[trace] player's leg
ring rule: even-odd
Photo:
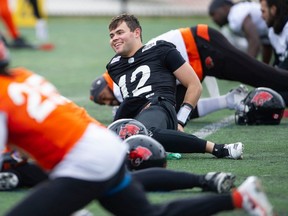
[[[231,193],[218,195],[204,195],[196,197],[176,200],[161,204],[153,205],[148,202],[139,184],[133,181],[130,185],[120,192],[108,198],[101,200],[101,204],[115,214],[120,216],[133,215],[144,216],[148,215],[153,216],[176,216],[180,215],[182,216],[199,215],[204,216],[213,215],[220,212],[227,211],[231,211],[238,208],[246,211],[250,215],[262,215],[273,216],[273,208],[263,190],[261,182],[257,177],[251,176],[246,179],[238,188]]]
[[[277,69],[273,67],[261,62],[256,59],[249,56],[247,54],[240,51],[228,42],[224,36],[217,31],[209,27],[210,43],[203,41],[198,43],[205,43],[209,44],[209,48],[206,46],[202,46],[198,49],[202,56],[201,59],[211,55],[214,63],[214,67],[209,70],[205,69],[205,74],[208,75],[214,76],[220,79],[224,79],[234,81],[236,81],[256,87],[268,87],[273,89],[277,91],[287,91],[288,75],[288,71],[281,69]]]
[[[231,173],[217,172],[209,173],[202,175],[195,174],[187,172],[176,171],[163,168],[150,168],[148,169],[138,170],[131,173],[133,177],[141,183],[146,191],[167,191],[185,189],[191,189],[197,187],[202,189],[205,191],[211,191],[219,193],[229,192],[232,187],[234,187],[235,176]]]
[[[52,180],[46,181],[34,187],[31,192],[28,197],[19,203],[12,209],[7,214],[8,216],[15,215],[36,215],[51,216],[49,215],[57,216],[70,215],[74,212],[82,208],[92,201],[97,199],[108,193],[108,192],[117,188],[122,185],[126,181],[125,177],[126,169],[124,164],[121,169],[112,177],[105,181],[89,181],[67,177],[56,178]]]
[[[135,119],[139,121],[145,125],[147,129],[151,131],[152,137],[162,144],[167,152],[190,153],[210,153],[214,155],[219,158],[227,158],[238,159],[242,158],[243,143],[223,144],[216,144],[199,138],[191,134],[186,133],[182,132],[176,130],[177,124],[177,120],[175,108],[166,101],[160,98],[158,102],[153,102],[150,106],[139,113],[135,118]]]
[[[3,21],[7,28],[10,35],[13,40],[14,41],[10,44],[7,45],[12,48],[25,48],[34,49],[35,47],[28,43],[26,41],[23,37],[22,38],[20,32],[18,29],[13,19],[11,11],[9,7],[9,1],[7,0],[0,0],[0,15]]]
[[[6,26],[11,37],[14,39],[18,38],[20,35],[20,34],[13,20],[11,12],[9,7],[9,3],[8,0],[0,0],[0,15],[3,21]]]
[[[48,32],[47,23],[40,11],[38,1],[40,0],[29,0],[30,3],[33,9],[33,13],[36,19],[36,23],[35,28],[36,37],[39,41],[43,42],[48,40]]]
[[[121,191],[109,197],[105,197],[100,200],[101,205],[115,215],[124,216],[128,215],[147,216],[175,216],[179,215],[184,216],[197,215],[206,216],[225,210],[230,210],[234,209],[234,207],[231,196],[230,194],[220,195],[205,195],[193,198],[181,199],[173,201],[167,203],[159,204],[154,205],[149,203],[142,187],[134,180],[130,185]]]
[[[63,215],[69,215],[88,204],[94,198],[95,186],[91,185],[91,184],[84,181],[75,179],[67,178],[59,178],[54,180],[45,182],[33,188],[29,195],[23,201],[19,203],[7,213],[7,216],[26,215],[48,215],[60,216]]]

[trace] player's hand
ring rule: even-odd
[[[178,131],[184,132],[184,129],[182,125],[180,124],[178,124]]]

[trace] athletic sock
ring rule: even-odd
[[[229,155],[229,153],[228,149],[226,149],[224,148],[225,144],[215,144],[213,149],[212,154],[218,158],[222,158]]]
[[[236,208],[242,208],[242,205],[243,199],[240,193],[238,192],[240,191],[234,190],[232,193],[232,197],[233,203]]]
[[[227,108],[226,95],[212,98],[204,98],[199,100],[197,104],[199,116],[204,116],[210,113],[223,109]]]

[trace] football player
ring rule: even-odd
[[[0,0],[0,17],[2,18],[3,22],[7,28],[8,31],[12,39],[12,43],[6,43],[12,48],[23,48],[34,49],[35,47],[27,42],[21,35],[21,34],[16,25],[13,19],[11,11],[9,5],[9,1],[7,0]]]
[[[260,0],[262,16],[266,23],[269,28],[269,39],[274,50],[275,57],[274,62],[274,66],[288,70],[288,2],[284,0]]]
[[[247,53],[252,57],[256,58],[261,51],[263,62],[268,63],[268,65],[272,53],[272,49],[268,37],[268,29],[264,21],[261,16],[260,5],[258,2],[251,2],[245,1],[234,3],[233,0],[212,0],[209,6],[209,14],[214,22],[220,27],[228,26],[228,28],[232,33],[230,37],[236,36],[240,36],[245,38],[247,42]]]
[[[173,43],[186,61],[190,63],[201,82],[206,76],[233,81],[237,81],[250,86],[256,87],[266,87],[271,88],[281,94],[287,105],[288,103],[288,92],[287,88],[288,78],[288,74],[287,70],[272,67],[257,60],[240,51],[230,44],[220,32],[206,25],[199,25],[189,28],[183,28],[169,31],[151,40],[151,41],[164,40]],[[117,104],[123,100],[121,94],[107,73],[106,71],[103,75],[103,80],[100,86],[107,94],[103,99],[107,99],[106,103],[113,105]],[[186,89],[179,83],[177,83],[177,98],[181,101],[179,105],[178,99],[177,101],[177,106],[181,105]],[[118,102],[115,99],[108,90],[106,90],[104,81],[104,79],[113,92]],[[94,87],[97,87],[97,83],[92,82],[92,91]],[[201,114],[205,115],[206,111],[205,109]],[[95,96],[93,100],[98,100]],[[99,84],[101,82],[96,79]],[[96,92],[98,96],[100,92]]]
[[[243,143],[239,142],[231,144],[216,144],[212,142],[200,139],[195,136],[181,132],[186,124],[198,101],[202,90],[201,84],[196,74],[190,64],[184,60],[177,50],[174,45],[165,41],[155,41],[143,47],[141,27],[137,18],[132,15],[123,14],[118,17],[115,17],[109,25],[110,35],[110,44],[116,54],[107,65],[107,70],[114,83],[118,83],[124,100],[117,111],[114,120],[125,118],[134,118],[144,124],[148,130],[152,132],[152,137],[161,143],[167,152],[192,153],[208,153],[212,154],[218,158],[223,158],[238,159],[242,158]],[[177,114],[175,108],[176,78],[187,88],[183,102]]]

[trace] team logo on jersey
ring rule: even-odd
[[[253,96],[252,101],[251,99],[251,103],[253,103],[258,106],[263,106],[263,104],[267,102],[268,101],[269,101],[273,98],[272,94],[269,93],[265,91],[261,92],[260,92]]]
[[[133,165],[133,166],[137,166],[141,165],[142,162],[146,160],[150,160],[148,159],[152,156],[152,152],[147,148],[142,146],[138,146],[137,148],[130,151],[129,155],[129,159]]]
[[[120,138],[124,140],[125,139],[133,135],[135,135],[139,134],[140,129],[137,125],[131,124],[127,124],[123,126],[121,126],[119,133]]]
[[[116,62],[120,61],[121,56],[116,56],[118,57],[113,58],[110,63],[111,64],[112,64]]]
[[[156,41],[152,42],[148,44],[146,44],[142,50],[142,52],[144,52],[149,49],[153,47],[154,46],[156,46]]]
[[[130,64],[134,62],[134,57],[132,57],[128,59],[128,63],[130,63]]]
[[[214,63],[212,58],[210,56],[206,57],[205,62],[205,64],[206,68],[210,69],[214,67]]]

